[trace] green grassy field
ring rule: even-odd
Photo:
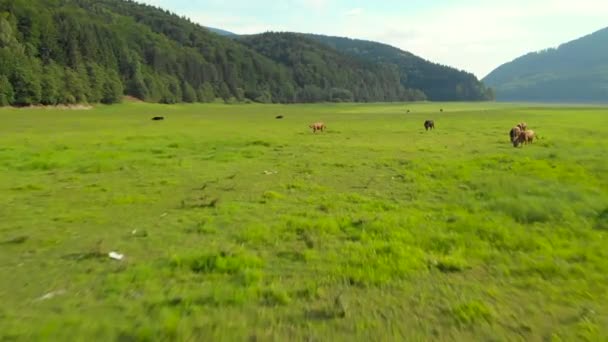
[[[608,340],[608,109],[599,107],[550,107],[495,104],[416,104],[264,106],[189,105],[167,106],[133,103],[82,111],[0,109],[0,340],[129,341],[185,340],[196,341],[289,341],[514,340],[537,341]],[[542,138],[531,146],[514,149],[507,138],[510,127],[523,120]],[[326,121],[328,132],[314,135],[306,126],[313,121]],[[423,130],[424,119],[435,119],[437,129],[429,133]],[[122,262],[108,258],[110,251],[125,253]],[[153,123],[151,116],[164,115],[167,120]]]

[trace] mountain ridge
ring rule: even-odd
[[[426,94],[430,101],[447,101],[452,100],[469,101],[492,100],[494,96],[493,91],[487,87],[471,73],[451,67],[432,62],[408,51],[380,42],[342,37],[318,35],[309,34],[308,36],[340,51],[370,61],[394,64],[399,70],[403,86],[407,88],[419,89]]]
[[[608,102],[608,27],[563,44],[557,47],[528,53],[500,66],[487,75],[483,80],[486,84],[495,88],[497,99],[503,101],[573,102]]]

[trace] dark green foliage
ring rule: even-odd
[[[472,74],[449,67],[430,62],[412,54],[382,43],[345,38],[316,35],[307,35],[308,37],[333,48],[341,52],[370,62],[390,65],[398,76],[403,87],[407,89],[405,96],[408,100],[423,100],[428,99],[434,101],[473,101],[494,100],[492,91],[486,87]]]
[[[352,102],[354,97],[352,92],[346,89],[337,88],[333,88],[331,89],[330,90],[330,101],[335,102]]]
[[[12,104],[14,101],[14,92],[11,84],[6,76],[0,75],[0,106],[6,106]]]
[[[192,86],[189,83],[185,82],[182,85],[183,101],[189,103],[197,102],[197,96],[196,92]]]
[[[104,82],[102,92],[102,96],[100,102],[107,104],[122,102],[121,101],[124,89],[119,76],[116,71],[110,70],[107,75]]]
[[[501,66],[489,74],[483,81],[495,88],[497,99],[506,101],[581,102],[606,102],[608,98],[608,27],[592,34],[562,45],[556,49],[550,49],[525,55]]]
[[[14,104],[19,106],[39,103],[41,99],[41,85],[39,76],[40,74],[40,68],[34,59],[26,59],[23,64],[17,66],[13,71],[10,80],[15,93]]]
[[[401,84],[399,73],[393,66],[377,63],[366,62],[341,53],[301,34],[289,33],[266,33],[258,35],[243,37],[239,40],[249,47],[284,66],[289,70],[297,89],[296,96],[296,102],[343,101],[400,101],[407,100],[405,90]]]
[[[198,88],[197,93],[198,100],[201,102],[213,102],[215,99],[215,92],[213,87],[210,83],[206,82],[205,82]]]
[[[46,105],[55,105],[59,103],[64,101],[61,96],[62,89],[64,89],[64,83],[63,81],[64,77],[62,68],[53,62],[51,62],[43,68],[43,73],[41,77],[42,92],[41,95],[41,104]]]

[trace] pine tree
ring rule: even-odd
[[[182,85],[183,101],[189,103],[193,103],[198,101],[196,92],[192,86],[187,82],[183,82]]]
[[[65,77],[63,74],[63,70],[57,65],[52,62],[43,68],[43,72],[41,80],[42,89],[41,98],[41,104],[48,105],[56,105],[61,102],[61,91],[64,86],[62,81]]]
[[[14,100],[14,93],[13,88],[7,77],[3,75],[0,75],[0,106],[7,106],[13,104]]]
[[[118,103],[122,101],[124,89],[117,72],[113,70],[110,70],[107,75],[103,88],[101,100],[102,103],[107,104]]]
[[[216,97],[215,92],[212,85],[208,82],[204,82],[198,89],[197,91],[198,99],[200,102],[205,102],[209,103],[214,101]]]

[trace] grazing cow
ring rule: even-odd
[[[432,120],[426,120],[424,124],[425,129],[428,131],[429,129],[433,130],[435,127],[434,121]]]
[[[282,119],[285,117],[283,115],[279,115],[274,118],[276,119]]]
[[[512,143],[514,142],[516,138],[518,138],[520,134],[522,131],[520,127],[518,126],[516,126],[512,128],[509,133],[510,139]]]
[[[444,111],[442,107],[440,110],[440,112],[443,112]]]
[[[157,117],[153,117],[151,120],[155,121],[159,121],[164,120],[164,117],[160,116],[155,116]]]
[[[531,130],[526,130],[528,131],[521,131],[518,137],[513,141],[513,145],[514,147],[518,147],[520,145],[529,144],[533,143],[533,142],[535,138],[535,132]]]
[[[322,132],[327,128],[325,124],[322,122],[316,122],[318,123],[314,123],[309,126],[313,131],[313,133],[317,133],[315,132],[320,131]]]
[[[526,131],[527,129],[527,124],[524,122],[522,122],[518,124],[517,127],[519,127],[522,131]]]

